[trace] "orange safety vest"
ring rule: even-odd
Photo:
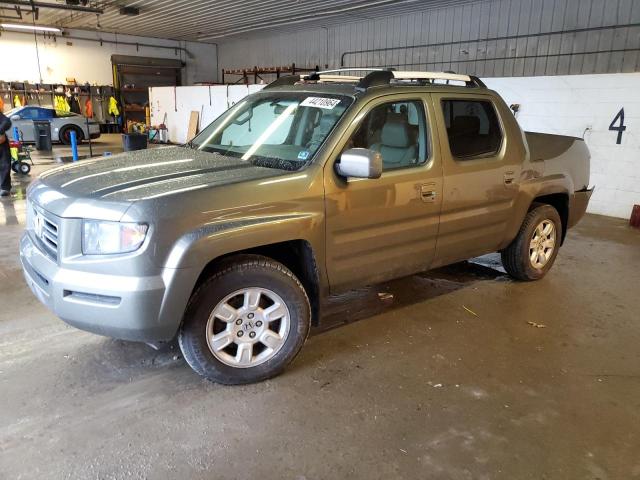
[[[87,99],[85,103],[85,116],[88,118],[93,118],[93,107],[91,99]]]

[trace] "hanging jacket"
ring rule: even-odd
[[[93,118],[93,106],[91,98],[88,98],[85,102],[85,117],[89,118]]]
[[[65,112],[70,112],[70,106],[65,96],[61,95],[56,95],[54,101],[54,106],[56,111],[62,112],[67,113]]]
[[[76,95],[72,95],[70,98],[69,103],[70,107],[70,111],[77,114],[81,114],[81,111],[80,104]]]
[[[112,95],[109,100],[109,107],[108,112],[109,114],[114,116],[115,117],[119,116],[120,114],[117,101]]]

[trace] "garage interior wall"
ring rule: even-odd
[[[640,117],[640,73],[617,74],[548,76],[532,77],[507,77],[486,79],[487,86],[500,94],[507,104],[519,104],[520,108],[516,115],[522,129],[530,131],[573,136],[585,139],[591,155],[590,166],[590,184],[596,187],[588,207],[588,212],[628,219],[634,204],[640,204]],[[610,128],[611,122],[624,110],[624,130],[620,136],[618,131]],[[613,125],[619,127],[620,117]]]
[[[492,0],[431,9],[404,14],[350,23],[332,24],[330,16],[325,27],[305,28],[291,32],[292,26],[283,26],[289,33],[256,32],[244,37],[235,36],[226,40],[220,40],[220,68],[233,68],[295,64],[302,66],[393,66],[417,69],[467,71],[482,77],[490,77],[630,72],[639,70],[640,34],[640,1],[634,0]]]
[[[102,85],[111,85],[113,81],[111,66],[111,54],[118,54],[175,59],[182,59],[186,64],[183,73],[182,84],[192,84],[196,82],[211,82],[217,79],[216,45],[191,42],[178,42],[152,38],[65,29],[66,36],[48,37],[38,33],[38,52],[43,83],[66,83],[66,77],[75,78],[79,84],[88,83]],[[3,59],[0,63],[0,80],[39,83],[40,77],[33,34],[2,31],[0,38]],[[99,43],[100,38],[112,42],[143,43],[158,47],[127,45],[115,43]],[[71,39],[67,37],[80,37],[87,40]],[[177,50],[172,47],[181,47],[189,51]]]
[[[589,212],[628,218],[634,205],[640,203],[640,148],[638,132],[640,128],[640,98],[636,94],[639,75],[596,75],[640,71],[640,0],[492,0],[460,4],[369,20],[294,31],[257,34],[220,42],[220,68],[238,68],[285,65],[294,62],[300,66],[338,68],[342,66],[394,66],[402,69],[464,72],[481,76],[508,101],[522,106],[517,118],[524,129],[584,138],[591,151],[591,179],[597,187],[589,206]],[[624,107],[626,132],[622,136],[620,144],[616,143],[617,132],[609,130],[609,126]]]

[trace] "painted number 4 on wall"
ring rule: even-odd
[[[612,121],[609,127],[609,131],[617,131],[618,133],[617,137],[616,144],[621,144],[623,132],[628,128],[624,125],[624,108],[621,108]],[[619,123],[616,125],[617,121]]]

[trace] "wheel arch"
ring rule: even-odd
[[[260,255],[281,263],[291,270],[296,277],[300,280],[308,295],[312,310],[312,325],[318,326],[320,316],[320,301],[323,289],[316,257],[310,242],[302,239],[295,239],[243,249],[226,253],[211,259],[202,269],[193,287],[192,293],[215,272],[244,255]]]
[[[549,205],[555,208],[559,215],[562,223],[561,245],[563,243],[568,229],[569,213],[569,195],[565,192],[559,192],[557,193],[551,193],[543,195],[540,195],[534,198],[529,208],[529,211],[533,209],[537,204],[544,204]]]

